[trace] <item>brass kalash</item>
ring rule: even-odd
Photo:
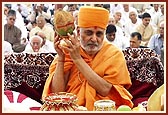
[[[88,109],[82,106],[79,106],[77,103],[77,96],[71,93],[61,92],[58,93],[52,93],[47,96],[47,98],[46,96],[44,100],[42,100],[44,104],[41,106],[40,111],[85,111]]]

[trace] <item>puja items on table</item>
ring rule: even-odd
[[[99,100],[95,102],[94,103],[94,111],[116,111],[116,109],[115,102],[111,100]]]
[[[73,34],[73,32],[75,28],[74,22],[74,18],[70,12],[65,11],[61,9],[59,9],[55,11],[54,16],[54,26],[56,31],[59,36],[60,34],[60,37],[66,38],[68,36],[67,33],[72,34]]]
[[[85,111],[88,109],[82,106],[79,106],[77,103],[77,96],[71,93],[61,92],[58,93],[52,93],[50,94],[46,97],[45,98],[43,101],[44,103],[40,109],[42,111]]]
[[[99,101],[95,101],[94,104],[94,111],[119,111],[117,112],[124,111],[146,111],[145,107],[143,105],[139,104],[137,107],[131,108],[127,105],[121,105],[117,108],[116,109],[115,101],[109,100],[97,100]]]

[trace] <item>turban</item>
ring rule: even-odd
[[[78,26],[81,27],[93,27],[95,26],[100,27],[104,29],[105,29],[108,23],[109,17],[109,11],[104,8],[99,7],[83,6],[84,7],[80,7],[78,17]]]

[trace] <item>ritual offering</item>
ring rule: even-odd
[[[164,96],[162,95],[165,95],[164,91],[164,87],[165,87],[163,83],[159,88],[157,88],[149,98],[148,100],[147,107],[147,111],[163,111],[164,109]]]
[[[129,106],[125,105],[122,105],[118,107],[117,110],[118,111],[132,111],[132,110]]]
[[[116,111],[116,109],[115,102],[111,100],[99,100],[95,102],[94,105],[94,111]]]
[[[52,93],[50,94],[46,97],[45,98],[43,101],[45,103],[41,106],[40,110],[43,111],[80,111],[87,110],[87,108],[83,107],[82,109],[82,107],[77,105],[77,99],[76,95],[72,94],[73,93],[60,92],[58,93]]]
[[[146,108],[141,104],[137,105],[139,106],[133,108],[132,111],[146,111]]]
[[[83,106],[78,106],[78,108],[74,111],[87,111],[87,108]]]
[[[71,13],[63,10],[61,9],[59,9],[55,11],[54,18],[54,26],[57,33],[59,36],[64,38],[68,37],[67,33],[72,34],[73,34],[74,28],[75,30],[74,19]]]

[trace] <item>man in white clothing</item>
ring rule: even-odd
[[[121,4],[110,4],[110,15],[114,15],[115,12],[121,10],[123,8]]]
[[[52,53],[56,53],[55,49],[54,48],[54,43],[46,39],[46,38],[45,34],[41,31],[37,32],[36,34],[34,34],[39,36],[43,39],[42,46],[40,46],[48,52]]]
[[[120,28],[117,24],[116,26],[115,20],[113,16],[110,16],[109,19],[108,26],[110,24],[115,25],[116,29],[116,33],[117,37],[118,35],[122,37],[124,37],[124,33],[122,29],[123,28]]]
[[[50,20],[51,18],[51,14],[50,10],[47,9],[47,11],[45,11],[44,7],[45,9],[44,4],[35,4],[31,7],[33,7],[33,11],[31,11],[31,14],[26,18],[32,22],[35,21],[36,17],[36,16],[43,15],[46,20]]]
[[[24,51],[26,53],[35,53],[39,52],[42,53],[46,53],[47,51],[45,49],[41,48],[41,47],[43,40],[40,36],[36,35],[35,35],[31,37],[30,36],[30,41],[27,45]]]
[[[116,32],[117,30],[115,26],[111,24],[109,24],[106,29],[106,40],[111,43],[117,47],[122,50],[129,46],[129,42],[124,36],[116,35]]]
[[[29,12],[28,7],[24,4],[12,4],[12,8],[10,9],[12,9],[19,12],[22,16],[24,18],[26,18],[28,16]]]
[[[135,32],[139,32],[142,36],[142,40],[141,45],[143,46],[147,46],[148,43],[152,35],[154,35],[156,33],[153,27],[150,23],[151,19],[151,17],[149,13],[144,13],[142,16],[142,23],[137,26],[135,30]]]
[[[40,31],[34,34],[36,35],[34,36],[38,36],[42,38],[41,48],[44,50],[45,50],[46,53],[56,53],[56,51],[55,51],[53,42],[50,41],[46,39],[46,38],[45,34],[41,31]],[[30,44],[31,43],[27,44],[27,45],[25,49],[26,50],[30,50],[31,49]]]
[[[161,13],[160,11],[157,15],[156,14],[152,20],[152,22],[153,26],[157,29],[157,33],[159,33],[159,32],[160,28],[159,30],[160,24],[160,22],[164,21],[165,19],[164,20],[165,16],[164,13],[165,15],[164,10],[164,4],[162,4],[160,5]]]
[[[4,51],[4,53],[13,53],[12,45],[8,42],[7,41],[3,41]]]
[[[129,12],[135,10],[136,10],[136,9],[132,7],[128,4],[123,4],[123,9],[121,9],[120,13],[121,11],[122,15],[121,20],[120,20],[123,25],[124,26],[127,21],[130,20],[129,17]]]
[[[128,38],[130,38],[131,33],[135,31],[136,27],[141,23],[142,23],[142,20],[138,18],[138,14],[137,10],[133,9],[135,10],[133,10],[129,12],[129,16],[130,20],[129,20],[125,23],[124,30],[125,36]]]
[[[34,35],[36,35],[34,34],[38,32],[41,31],[45,34],[46,38],[47,39],[51,41],[54,41],[54,35],[55,33],[53,28],[47,26],[46,24],[45,17],[42,15],[38,15],[40,16],[37,16],[36,20],[37,26],[35,28],[31,29],[30,34],[29,33],[30,37]]]

